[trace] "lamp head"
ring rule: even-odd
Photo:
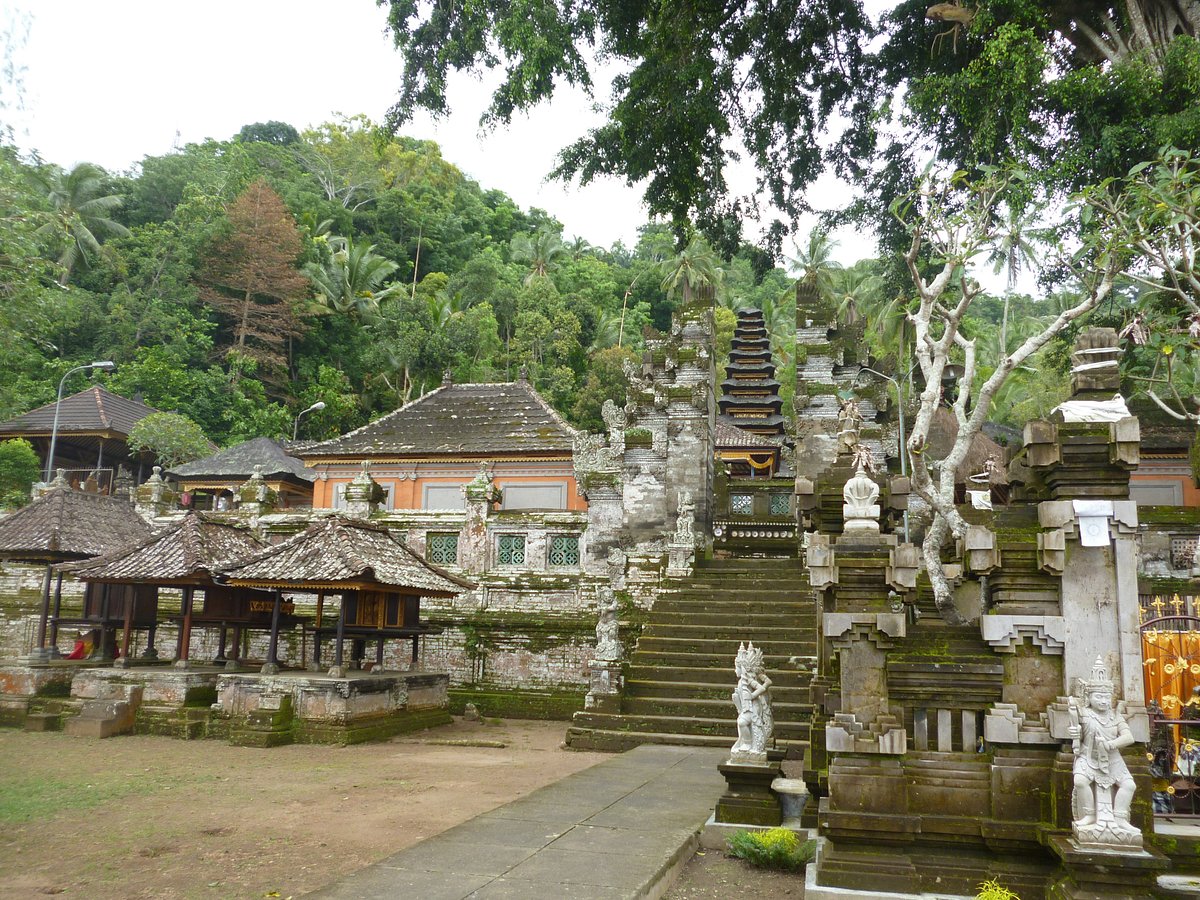
[[[305,412],[318,411],[323,410],[326,406],[325,401],[317,401],[311,405]]]
[[[97,361],[90,364],[87,368],[98,369],[108,372],[111,372],[115,370],[116,366],[113,361]]]

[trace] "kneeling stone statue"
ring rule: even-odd
[[[1142,847],[1142,833],[1130,821],[1130,809],[1135,790],[1135,783],[1120,752],[1121,748],[1131,745],[1134,739],[1125,717],[1113,707],[1113,684],[1101,659],[1097,658],[1090,680],[1082,681],[1082,688],[1086,706],[1081,709],[1073,698],[1070,707],[1071,724],[1068,733],[1072,739],[1074,784],[1072,799],[1073,833],[1079,845],[1098,848],[1131,850]]]

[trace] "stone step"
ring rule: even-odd
[[[789,629],[799,627],[811,635],[815,633],[815,611],[798,611],[778,613],[753,613],[739,618],[732,623],[729,614],[721,612],[708,612],[696,610],[680,611],[662,611],[656,606],[646,626],[646,630],[652,625],[658,627],[690,626],[700,628],[708,626],[716,626],[727,628],[733,626],[755,629],[771,629],[778,628]]]
[[[653,638],[698,641],[720,641],[724,640],[753,641],[755,645],[797,641],[808,644],[817,641],[816,627],[797,627],[800,617],[795,617],[788,626],[755,624],[748,622],[690,623],[652,621],[643,628],[641,641]]]
[[[703,638],[650,635],[642,634],[635,652],[640,653],[696,653],[732,661],[741,645],[747,638],[722,635]],[[755,647],[763,650],[765,659],[777,658],[786,662],[791,656],[816,654],[816,640],[815,635],[808,640],[796,639],[783,641],[766,640],[761,643],[755,642]]]
[[[728,622],[734,625],[750,615],[792,615],[796,616],[811,615],[815,617],[816,611],[811,601],[788,601],[738,600],[711,598],[700,600],[692,598],[671,598],[657,601],[647,621],[654,621],[654,616],[659,613],[710,613],[725,616]]]
[[[781,583],[777,585],[763,586],[736,579],[727,585],[692,585],[684,589],[665,589],[659,592],[656,598],[656,604],[666,599],[740,601],[750,597],[764,601],[783,602],[802,602],[812,605],[813,601],[811,594],[812,590],[807,583]]]
[[[719,700],[728,704],[735,682],[731,673],[725,683],[646,680],[626,680],[626,697],[659,697],[669,699],[681,698],[703,700]],[[808,702],[809,690],[807,686],[782,686],[773,682],[771,693],[773,701],[811,706]]]
[[[693,684],[698,683],[722,685],[731,692],[736,678],[733,674],[732,660],[718,666],[647,665],[634,659],[628,668],[627,679],[637,681]],[[811,677],[809,673],[790,669],[768,668],[767,673],[775,686],[803,688],[807,686]]]
[[[677,650],[650,649],[646,650],[638,649],[632,654],[631,663],[638,665],[647,665],[677,667],[715,668],[719,666],[732,672],[736,646],[731,653],[715,654]],[[782,669],[792,656],[812,656],[815,652],[815,646],[807,648],[802,645],[797,645],[793,652],[786,654],[765,654],[764,659],[768,672],[772,669]]]
[[[659,715],[635,715],[581,711],[574,714],[573,725],[614,730],[624,730],[665,734],[703,735],[723,737],[732,742],[737,736],[736,720],[734,716],[719,718]],[[783,722],[776,720],[774,734],[777,739],[794,740],[808,740],[809,723]]]
[[[733,745],[731,739],[725,736],[691,735],[668,733],[639,732],[620,729],[605,729],[574,725],[568,727],[566,743],[574,750],[597,750],[611,752],[623,752],[643,744],[666,744],[673,745],[729,748]],[[808,746],[808,741],[792,740],[776,740],[777,748],[786,750],[793,749],[803,756]]]
[[[694,718],[708,718],[737,717],[729,695],[722,699],[671,698],[626,696],[622,704],[622,714],[637,716],[672,716]],[[812,705],[778,701],[772,691],[772,710],[776,724],[785,722],[791,724],[802,722],[807,725],[812,713]]]

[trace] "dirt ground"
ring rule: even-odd
[[[663,900],[754,900],[784,897],[800,900],[804,897],[804,873],[789,873],[756,868],[738,859],[715,850],[699,851],[687,864],[677,881]]]
[[[563,723],[516,721],[456,724],[378,743],[350,747],[290,746],[264,750],[234,747],[221,742],[134,736],[104,740],[0,730],[0,896],[14,898],[62,894],[98,900],[109,898],[285,898],[298,896],[474,816],[610,757],[604,754],[562,751]],[[504,747],[444,745],[435,741],[502,742]]]

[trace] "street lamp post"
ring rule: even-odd
[[[311,412],[323,410],[326,405],[324,401],[317,401],[308,408],[299,413],[295,418],[294,423],[293,436],[292,440],[295,441],[298,435],[298,425],[301,417],[306,414]]]
[[[899,426],[899,447],[901,476],[908,477],[907,464],[906,433],[903,399],[899,382],[893,377],[865,366],[860,369],[860,372],[868,372],[889,381],[896,390]],[[903,524],[905,543],[910,540],[908,512],[906,508],[903,514]]]
[[[45,482],[50,482],[52,475],[61,402],[65,383],[68,377],[77,372],[93,369],[98,369],[111,373],[115,368],[115,363],[111,361],[97,361],[90,364],[75,367],[66,372],[60,381],[58,389],[51,435],[51,439],[46,466]]]

